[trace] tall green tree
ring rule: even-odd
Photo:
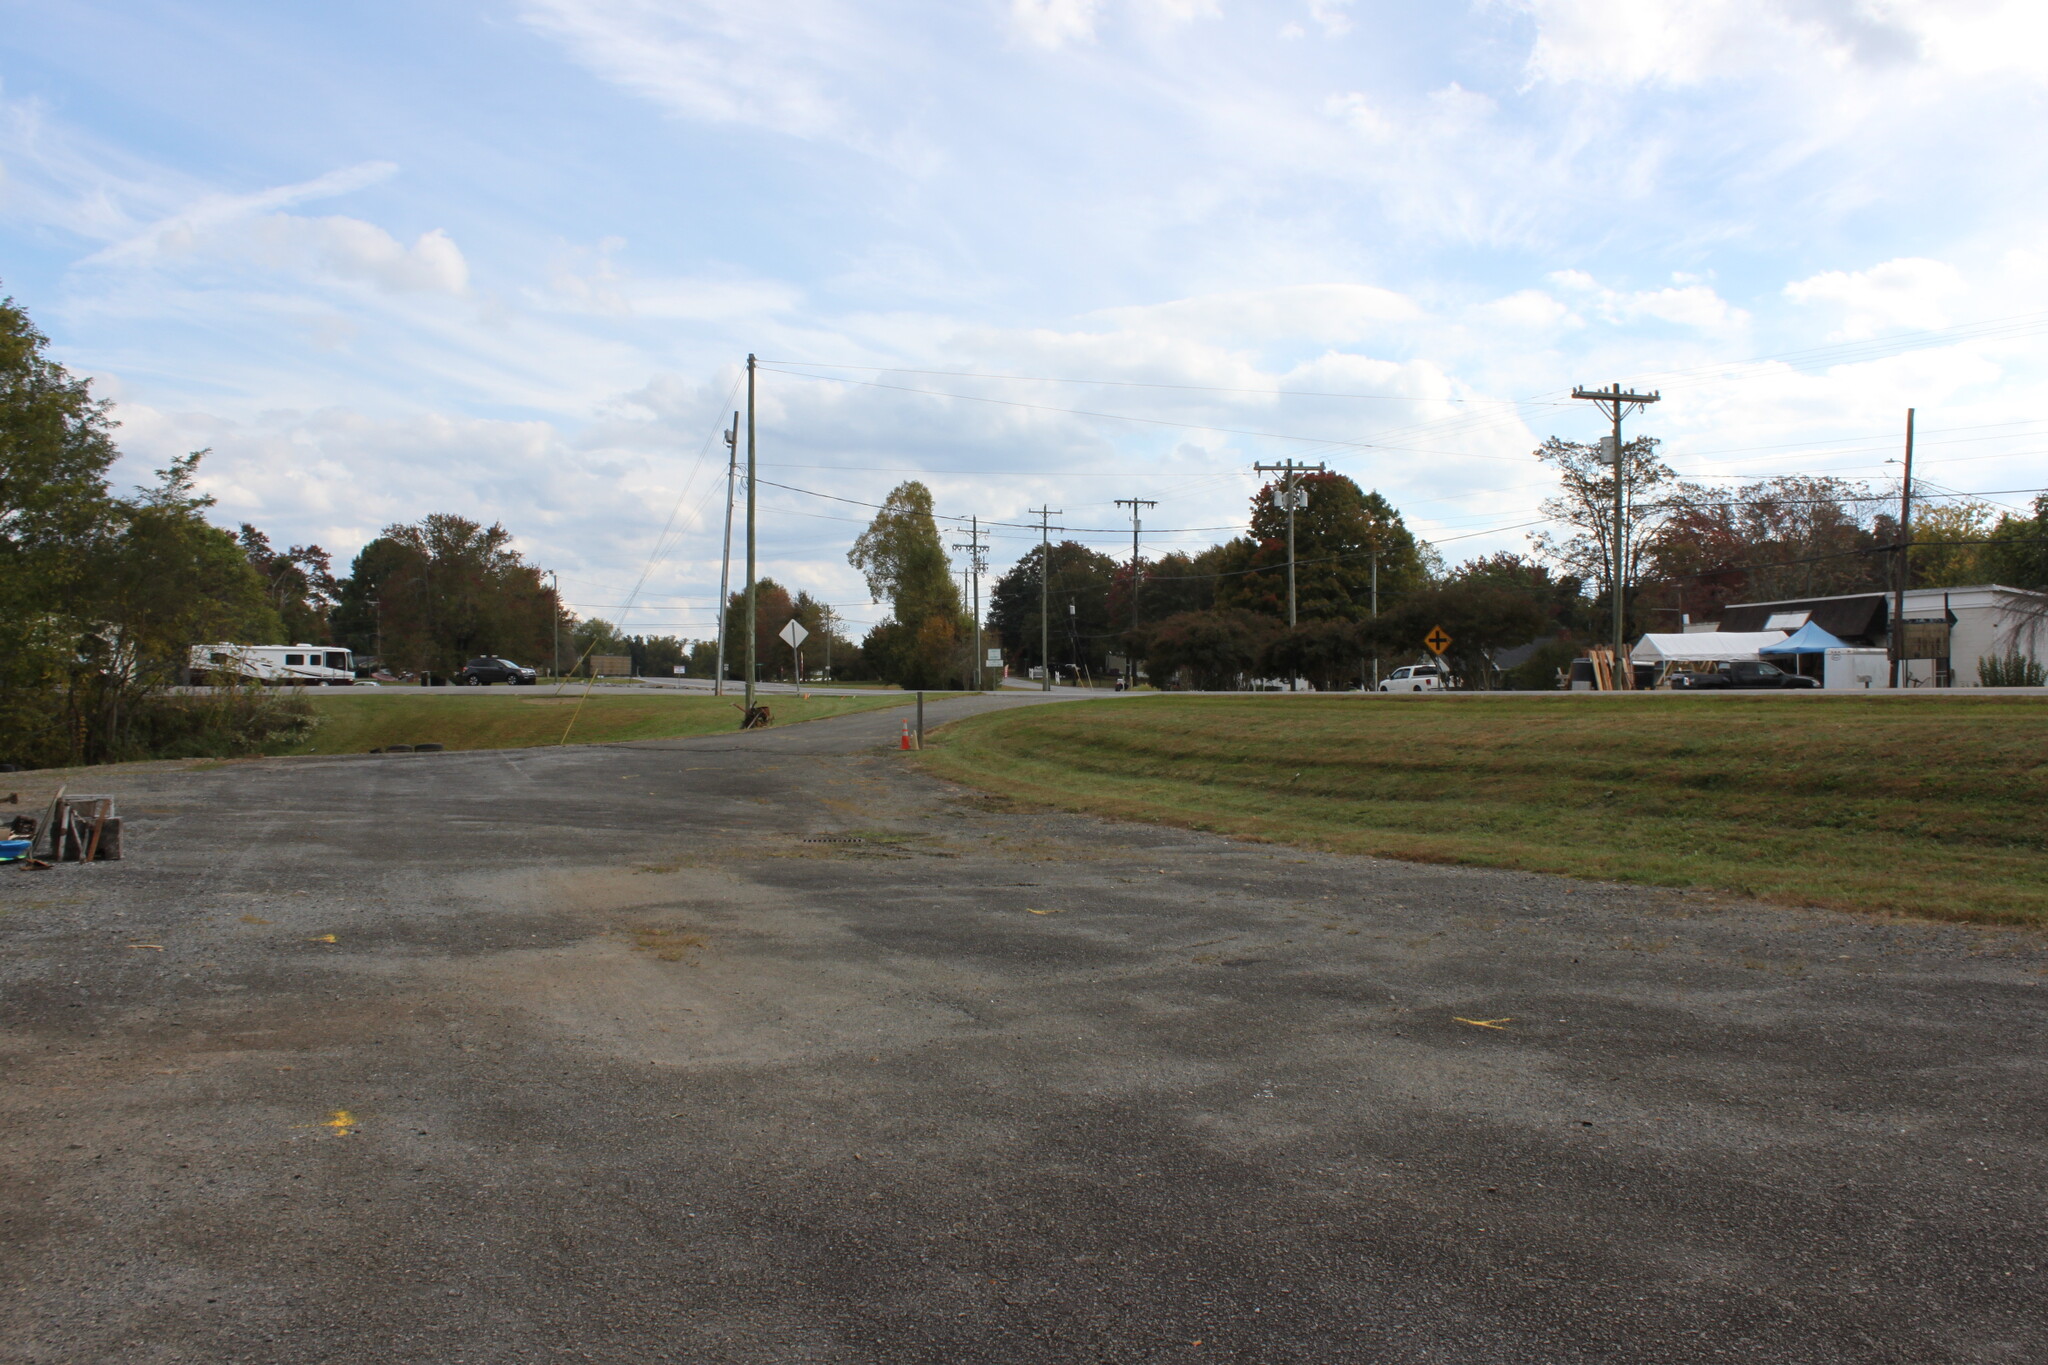
[[[959,593],[935,522],[931,492],[919,481],[907,481],[893,490],[880,511],[849,552],[848,561],[864,574],[873,597],[890,605],[890,617],[870,631],[862,646],[868,665],[879,676],[907,688],[930,689],[960,682],[967,670],[963,647],[966,630]]]
[[[1396,509],[1378,492],[1367,492],[1344,474],[1326,473],[1305,475],[1299,482],[1307,495],[1307,506],[1295,513],[1295,540],[1297,616],[1302,620],[1331,619],[1361,620],[1370,614],[1375,560],[1382,601],[1422,585],[1428,578],[1424,552]],[[1217,579],[1216,608],[1250,610],[1285,620],[1287,615],[1288,516],[1279,499],[1280,484],[1267,484],[1251,500],[1251,522],[1238,571]]]
[[[2003,515],[1989,534],[1990,543],[1984,547],[1984,571],[1990,580],[2008,586],[2048,592],[2048,493],[2035,496],[2032,517],[2008,513]]]
[[[1049,649],[1054,666],[1062,669],[1075,663],[1097,674],[1104,671],[1107,654],[1122,647],[1129,619],[1112,615],[1112,586],[1119,574],[1128,571],[1109,556],[1074,541],[1060,541],[1049,546],[1035,545],[995,582],[989,597],[987,627],[999,638],[1012,666],[1036,667],[1042,664],[1040,615],[1042,564],[1049,561],[1052,573],[1044,594],[1050,609]]]
[[[94,569],[115,504],[106,477],[117,456],[107,402],[92,397],[87,380],[74,378],[47,355],[48,342],[11,298],[0,300],[0,752],[19,761],[48,761],[44,755],[67,748],[63,716],[52,700],[68,683],[79,637],[91,624],[88,600]]]
[[[332,573],[331,556],[317,544],[292,546],[282,551],[273,548],[267,536],[254,526],[243,522],[238,538],[246,559],[264,581],[267,598],[282,622],[282,637],[275,640],[251,640],[244,643],[328,643],[331,639],[330,613],[335,604],[338,585]]]
[[[359,553],[340,595],[344,610],[339,614],[350,638],[358,640],[369,623],[387,666],[403,670],[450,675],[467,659],[480,654],[508,657],[523,663],[548,657],[560,609],[555,593],[542,582],[542,571],[524,561],[512,544],[512,534],[498,523],[487,527],[455,514],[432,514],[416,524],[391,526]]]
[[[786,589],[770,577],[756,581],[756,659],[758,680],[788,680],[793,662],[789,648],[777,635],[796,614],[795,603]],[[726,611],[727,662],[730,676],[743,680],[745,662],[746,594],[742,589],[731,594]]]
[[[167,690],[186,673],[192,645],[217,639],[248,639],[280,628],[234,538],[204,519],[211,500],[194,491],[194,476],[203,451],[173,462],[154,487],[127,499],[112,494],[107,475],[118,456],[108,405],[48,356],[48,341],[11,299],[0,301],[0,760],[38,766],[148,756],[163,741],[187,742],[198,708],[185,706]]]

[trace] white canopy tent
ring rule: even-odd
[[[1759,660],[1761,648],[1780,643],[1790,633],[1781,629],[1761,632],[1718,632],[1646,634],[1631,648],[1631,662],[1661,665],[1676,663],[1710,663]]]

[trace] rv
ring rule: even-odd
[[[217,644],[194,646],[191,658],[193,681],[203,683],[211,676],[226,674],[242,680],[275,685],[308,685],[351,686],[355,681],[352,656],[348,650],[308,644],[266,645]]]

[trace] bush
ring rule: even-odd
[[[251,686],[222,688],[207,694],[181,695],[159,690],[119,695],[83,678],[77,686],[11,696],[12,715],[18,727],[0,749],[0,756],[30,768],[175,758],[232,758],[284,752],[300,743],[318,722],[312,703],[298,693]]]
[[[1282,628],[1272,618],[1241,610],[1184,613],[1168,618],[1147,630],[1141,652],[1148,662],[1148,673],[1155,686],[1164,687],[1184,678],[1198,690],[1230,690],[1242,687],[1247,676],[1256,670],[1267,646]]]
[[[2048,685],[2048,668],[2013,647],[2002,657],[1988,656],[1979,658],[1977,665],[1980,684],[1987,687],[2036,687]]]

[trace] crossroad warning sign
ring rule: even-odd
[[[1443,655],[1452,643],[1452,639],[1440,625],[1432,628],[1431,632],[1425,637],[1424,643],[1433,653],[1439,656]]]

